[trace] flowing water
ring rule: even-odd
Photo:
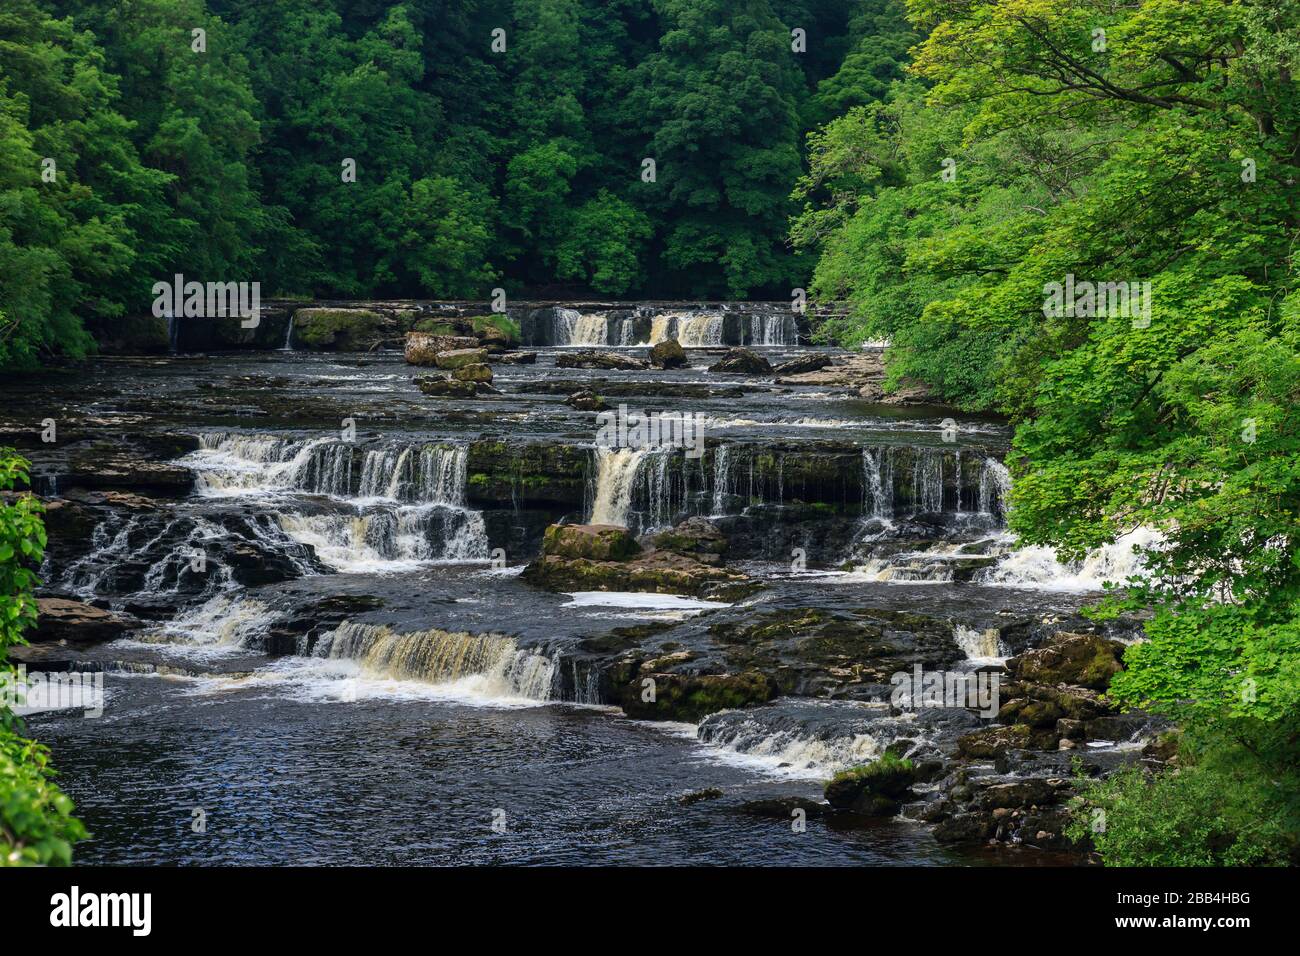
[[[53,749],[61,780],[95,836],[78,851],[83,863],[943,863],[956,861],[921,825],[900,821],[859,831],[811,821],[806,832],[736,812],[740,802],[774,796],[817,796],[828,773],[875,757],[894,740],[948,733],[864,701],[786,697],[767,707],[709,715],[697,725],[629,720],[602,695],[590,643],[627,626],[671,628],[674,642],[708,655],[710,628],[793,606],[853,613],[865,606],[938,616],[970,666],[1007,657],[1004,621],[1070,614],[1083,595],[1141,569],[1132,546],[1158,547],[1158,537],[1142,531],[1079,564],[1063,566],[1047,548],[1017,549],[1008,532],[1007,428],[995,421],[963,417],[954,443],[943,423],[950,410],[876,406],[836,390],[709,375],[711,356],[693,350],[691,368],[627,374],[556,368],[555,356],[574,344],[622,348],[671,336],[697,351],[735,334],[767,347],[774,362],[801,353],[788,317],[683,310],[609,315],[557,308],[536,366],[494,366],[501,395],[454,401],[422,397],[400,356],[282,351],[95,361],[74,381],[55,374],[2,386],[14,428],[50,414],[101,437],[151,443],[156,458],[192,473],[192,489],[142,500],[84,501],[98,519],[78,553],[51,552],[47,589],[140,615],[145,628],[107,645],[33,648],[30,665],[105,671],[108,701],[98,720],[64,712],[30,717],[31,732]],[[701,601],[670,595],[540,591],[518,577],[550,522],[583,520],[654,531],[706,515],[729,535],[732,562],[768,586],[745,601]],[[626,397],[631,406],[697,412],[708,422],[705,454],[598,447],[593,415],[568,408],[556,380],[680,385],[690,397]],[[70,488],[103,452],[31,450],[39,491]],[[682,796],[715,787],[722,797],[683,806]],[[812,567],[791,570],[792,549],[804,551]],[[206,833],[190,828],[196,808],[206,813]]]

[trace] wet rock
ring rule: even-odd
[[[739,386],[715,387],[695,383],[673,382],[612,381],[605,379],[595,379],[584,382],[577,380],[550,380],[524,383],[518,388],[521,394],[540,394],[567,395],[588,387],[606,397],[656,397],[685,399],[694,398],[742,398],[747,390]]]
[[[452,379],[459,381],[477,383],[490,384],[494,378],[491,368],[486,364],[467,364],[456,367],[452,372]]]
[[[473,398],[477,393],[476,383],[444,378],[423,378],[417,382],[419,389],[423,394],[435,397],[464,398]]]
[[[563,353],[557,357],[556,368],[588,368],[629,371],[643,370],[649,368],[649,363],[644,360],[613,352],[588,350]]]
[[[634,719],[669,721],[697,722],[708,714],[727,709],[737,709],[767,702],[778,695],[779,690],[771,679],[765,675],[753,671],[732,674],[700,675],[665,673],[642,676],[622,685],[618,702],[628,716]],[[654,700],[647,700],[651,687]]]
[[[584,389],[573,394],[564,403],[580,411],[591,411],[596,412],[608,410],[609,406],[600,396],[588,389]]]
[[[689,806],[699,802],[710,800],[718,799],[724,796],[723,790],[717,788],[706,788],[701,790],[686,794],[681,797],[678,802],[683,806]]]
[[[293,315],[293,341],[299,348],[326,350],[358,351],[367,349],[382,339],[384,335],[384,317],[377,312],[366,309],[309,307],[298,309]]]
[[[81,644],[95,643],[117,639],[138,625],[135,621],[123,615],[98,608],[80,601],[60,598],[37,598],[38,619],[36,628],[26,636],[32,644],[62,641]]]
[[[651,350],[649,358],[650,364],[657,368],[668,369],[685,366],[687,365],[687,357],[684,350],[676,339],[668,339],[654,345]]]
[[[829,804],[837,810],[846,810],[866,816],[893,816],[899,812],[901,800],[910,795],[910,787],[915,781],[914,767],[910,761],[886,756],[872,763],[838,773],[825,785],[825,796]]]
[[[829,367],[832,363],[831,357],[824,353],[811,353],[804,356],[800,356],[776,366],[772,369],[773,373],[779,376],[792,375],[813,372]]]
[[[1122,669],[1116,644],[1094,634],[1059,633],[1051,638],[1047,645],[1027,652],[1007,661],[1007,668],[1018,681],[1046,684],[1071,684],[1098,690],[1106,689],[1112,677]]]
[[[542,509],[569,513],[583,510],[587,487],[587,475],[591,460],[590,450],[581,447],[544,442],[528,442],[488,439],[472,442],[468,450],[466,491],[469,502],[473,507],[504,508],[514,513],[519,509]],[[539,538],[545,526],[537,530]],[[547,525],[559,518],[557,514]]]
[[[816,819],[826,817],[832,811],[828,804],[808,798],[800,797],[779,797],[747,801],[738,808],[740,813],[750,816],[790,821],[794,819],[797,811],[802,811],[807,819]]]
[[[503,364],[514,365],[535,364],[537,359],[537,352],[508,352],[490,356],[490,360]]]
[[[545,533],[542,553],[569,558],[585,558],[604,561],[622,561],[641,553],[641,547],[625,527],[611,525],[552,525]]]
[[[717,556],[725,553],[728,545],[727,538],[710,522],[705,518],[694,516],[682,522],[670,530],[653,535],[650,540],[655,549],[674,551],[680,554],[697,555],[705,554]]]
[[[678,594],[722,600],[734,600],[751,593],[762,585],[744,574],[701,562],[687,556],[665,551],[654,551],[626,561],[601,561],[545,555],[528,565],[523,572],[523,579],[538,586],[556,591],[625,591]]]
[[[1030,746],[1032,730],[1029,726],[1022,724],[1007,726],[991,726],[960,737],[957,742],[957,751],[960,757],[983,759],[996,757],[1012,749],[1022,749]]]
[[[709,367],[710,372],[719,373],[742,374],[770,374],[773,370],[767,359],[750,349],[741,347],[728,349],[720,361]]]
[[[1141,712],[1132,712],[1123,714],[1096,718],[1085,722],[1085,731],[1087,739],[1097,741],[1121,742],[1132,741],[1169,726],[1169,722]]]
[[[866,608],[858,610],[797,607],[731,617],[708,626],[709,637],[722,645],[725,658],[733,667],[754,667],[773,674],[786,694],[847,698],[857,700],[888,699],[892,675],[900,671],[911,672],[916,664],[930,671],[946,669],[964,657],[953,641],[951,621],[926,615]],[[981,723],[975,714],[960,708],[924,708],[917,711],[917,719],[947,721],[962,729]]]
[[[478,347],[478,339],[472,336],[461,336],[453,334],[438,334],[414,331],[407,333],[404,352],[405,361],[409,364],[421,366],[436,366],[436,355],[442,352]]]
[[[439,369],[454,370],[467,366],[487,363],[488,352],[483,348],[464,348],[440,352],[435,357],[435,363]]]
[[[976,798],[981,809],[992,810],[998,808],[1012,809],[1037,805],[1047,805],[1057,802],[1065,788],[1053,786],[1044,778],[1029,778],[1023,780],[1006,783],[993,784],[983,789]]]
[[[939,823],[934,830],[934,838],[941,843],[951,844],[984,842],[994,835],[997,825],[991,814],[971,812],[955,814]]]
[[[862,386],[858,392],[859,397],[867,401],[880,404],[892,405],[940,404],[939,400],[926,384],[910,380],[906,380],[887,392],[881,382],[870,382]]]

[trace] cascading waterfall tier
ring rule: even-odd
[[[210,497],[306,494],[326,496],[337,501],[336,506],[308,505],[278,509],[280,527],[295,540],[313,547],[322,562],[339,571],[403,570],[415,562],[487,560],[489,549],[483,516],[466,505],[467,448],[450,444],[361,446],[332,439],[292,439],[219,433],[201,436],[200,450],[186,459],[196,472],[199,493]]]
[[[519,647],[512,638],[494,634],[453,633],[437,629],[398,633],[385,626],[346,622],[318,642],[314,652],[316,657],[356,660],[365,676],[398,680],[412,680],[435,684],[472,679],[479,692],[492,696],[519,697],[541,701],[553,699],[557,662],[555,658]]]

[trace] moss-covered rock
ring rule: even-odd
[[[543,540],[543,553],[570,558],[584,558],[603,561],[622,561],[640,553],[640,546],[626,528],[610,525],[552,525],[546,530]]]
[[[473,398],[477,393],[476,383],[444,378],[423,378],[416,383],[423,394],[435,397],[460,398]]]
[[[656,549],[672,551],[682,554],[699,555],[721,555],[726,552],[728,544],[726,537],[707,519],[696,516],[684,521],[668,531],[661,532],[651,537],[651,543]]]
[[[452,377],[459,381],[478,383],[492,383],[493,375],[491,368],[486,364],[479,363],[458,366],[452,372]]]
[[[728,709],[736,709],[764,703],[778,696],[779,691],[771,678],[755,671],[733,674],[711,675],[665,674],[641,674],[620,688],[619,704],[630,718],[646,720],[696,722],[711,713]]]
[[[409,364],[421,366],[436,366],[438,353],[462,349],[477,348],[478,340],[470,336],[414,331],[406,335],[404,354],[405,361]]]
[[[512,347],[520,343],[520,326],[506,314],[498,313],[475,316],[469,320],[472,331],[477,337],[486,342],[496,342],[508,347]]]
[[[832,807],[869,816],[892,816],[898,812],[901,799],[909,795],[909,789],[916,780],[915,768],[911,761],[886,752],[878,760],[839,772],[825,786],[824,795]]]
[[[1113,642],[1093,634],[1060,633],[1053,636],[1045,646],[1026,652],[1018,657],[1008,660],[1007,667],[1018,681],[1044,684],[1072,684],[1096,690],[1105,690],[1114,675],[1123,669],[1116,646]]]
[[[293,315],[293,341],[299,348],[327,350],[358,351],[368,349],[383,337],[384,317],[378,313],[367,309],[325,308],[299,308]]]
[[[978,759],[988,759],[998,757],[1013,749],[1024,749],[1031,746],[1032,728],[1025,724],[1017,724],[1008,726],[993,726],[975,731],[958,738],[957,749],[959,756]]]
[[[486,364],[488,356],[487,350],[480,348],[462,348],[440,352],[434,357],[437,367],[447,370],[455,370],[465,366],[476,364]]]

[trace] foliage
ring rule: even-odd
[[[21,736],[21,723],[0,699],[0,866],[70,864],[72,844],[88,835],[80,822],[71,816],[72,803],[51,781],[47,748]],[[31,566],[38,565],[47,542],[38,504],[31,495],[20,495],[9,501],[0,501],[0,686],[11,685],[15,672],[6,662],[7,647],[23,643],[22,630],[36,622],[36,602],[32,592],[37,580]],[[27,483],[27,463],[7,449],[0,448],[0,493]]]
[[[1102,780],[1079,779],[1083,794],[1074,802],[1072,819],[1065,832],[1075,841],[1090,841],[1110,866],[1277,866],[1291,863],[1295,854],[1297,825],[1294,802],[1278,783],[1260,775],[1256,766],[1230,768],[1204,763],[1157,774],[1147,774],[1135,767],[1126,768]],[[1291,795],[1297,780],[1290,779]]]
[[[1118,6],[1096,0],[910,0],[911,23],[926,36],[914,49],[913,80],[895,84],[887,101],[855,108],[810,137],[810,168],[794,194],[804,205],[791,236],[817,258],[812,288],[817,297],[847,301],[851,312],[819,332],[843,343],[889,338],[891,378],[915,377],[964,408],[1003,412],[1015,422],[1010,526],[1024,543],[1054,546],[1063,558],[1075,558],[1140,526],[1159,530],[1162,542],[1145,553],[1146,571],[1096,613],[1147,610],[1146,641],[1132,648],[1109,693],[1118,703],[1169,713],[1193,731],[1195,769],[1163,781],[1114,783],[1116,836],[1102,847],[1122,860],[1141,821],[1141,793],[1185,804],[1175,829],[1198,819],[1215,788],[1233,785],[1223,766],[1263,787],[1300,763],[1300,537],[1300,437],[1293,412],[1300,394],[1300,306],[1293,251],[1300,234],[1300,96],[1292,79],[1300,56],[1300,2],[1154,1]],[[1102,308],[1052,310],[1051,285],[1068,281],[1150,286],[1145,309],[1117,297]],[[1260,798],[1261,826],[1296,825],[1275,800]]]

